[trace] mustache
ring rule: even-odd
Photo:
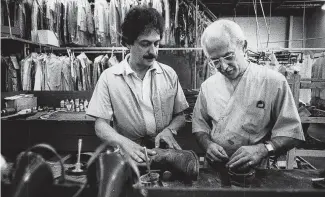
[[[149,55],[144,55],[143,58],[148,59],[154,59],[152,58],[157,59],[157,55],[153,54],[147,54]]]

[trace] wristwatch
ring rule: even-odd
[[[177,135],[177,131],[174,129],[168,128],[172,133],[173,135]]]
[[[268,151],[268,155],[274,155],[275,151],[274,147],[272,143],[273,142],[268,141],[267,140],[264,144],[266,148]]]

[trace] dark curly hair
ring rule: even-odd
[[[122,45],[126,47],[126,44],[131,45],[133,45],[135,40],[142,34],[149,30],[155,30],[160,34],[160,38],[162,38],[164,30],[164,20],[163,18],[156,9],[147,7],[145,6],[138,6],[131,8],[129,12],[126,15],[123,23],[121,27],[122,31]]]

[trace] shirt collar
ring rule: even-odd
[[[130,54],[127,54],[125,58],[120,64],[116,65],[116,67],[113,71],[114,74],[119,75],[123,74],[128,75],[134,73],[134,72],[131,68],[131,67],[128,62],[128,58],[130,57]],[[151,68],[150,67],[149,71],[155,70],[153,71],[156,72],[158,74],[162,73],[162,70],[158,62],[156,61],[155,61]]]

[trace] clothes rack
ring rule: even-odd
[[[104,50],[111,51],[128,51],[129,49],[125,47],[57,47],[53,48],[54,52],[56,50],[66,50],[68,49],[76,51],[82,50],[87,51],[97,50],[98,51]],[[187,48],[181,47],[183,48],[160,48],[157,50],[162,50],[160,51],[167,50],[178,50],[182,51],[197,50],[203,50],[203,48],[197,48],[193,47],[191,48]]]
[[[257,51],[274,51],[272,52],[281,51],[325,51],[325,48],[259,48],[261,49],[257,49]]]

